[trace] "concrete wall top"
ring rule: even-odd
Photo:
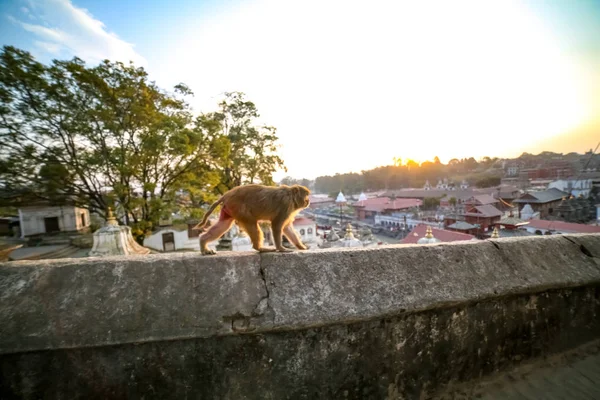
[[[518,293],[532,293],[554,288],[586,286],[600,283],[600,234],[501,239],[492,241],[445,243],[425,246],[409,245],[392,245],[366,249],[336,249],[279,254],[234,253],[209,257],[194,253],[16,262],[0,264],[0,354],[28,351],[204,337],[249,332],[296,329],[329,324],[381,318],[386,316]]]

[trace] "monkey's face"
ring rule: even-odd
[[[310,204],[310,190],[303,186],[299,185],[292,186],[292,190],[294,194],[295,202],[298,207],[303,209],[308,207]]]

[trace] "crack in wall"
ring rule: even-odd
[[[598,258],[593,254],[591,253],[587,247],[580,243],[566,236],[561,235],[561,237],[574,244],[578,246],[579,246],[579,250],[585,255],[588,257],[594,258]]]

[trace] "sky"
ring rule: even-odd
[[[320,175],[359,171],[393,163],[394,157],[419,161],[484,156],[515,157],[525,151],[585,152],[600,142],[600,0],[404,1],[306,0],[298,3],[285,0],[169,0],[1,0],[0,5],[0,43],[26,49],[43,62],[77,56],[93,64],[105,58],[127,62],[131,60],[147,69],[152,79],[165,89],[184,81],[196,94],[190,101],[196,112],[212,111],[225,91],[242,91],[258,106],[262,123],[277,127],[281,145],[280,153],[289,171],[276,173],[277,180],[288,174],[297,178],[314,178]]]

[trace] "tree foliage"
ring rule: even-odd
[[[228,140],[228,151],[218,160],[219,182],[217,189],[221,195],[234,187],[245,184],[260,183],[273,186],[272,174],[280,168],[287,172],[282,159],[277,154],[278,149],[276,127],[257,124],[257,120],[260,116],[254,103],[245,99],[245,94],[238,92],[227,92],[224,100],[220,102],[218,111],[202,115],[198,121],[200,126],[209,137],[222,137]]]
[[[277,138],[274,127],[257,127],[253,122],[259,115],[254,104],[244,99],[242,93],[227,93],[217,112],[195,117],[186,99],[194,93],[182,83],[169,92],[164,91],[151,81],[143,68],[107,60],[96,66],[87,66],[79,57],[66,61],[54,60],[49,66],[38,62],[29,53],[7,45],[0,51],[0,188],[13,205],[40,199],[55,204],[74,204],[104,214],[108,206],[113,206],[132,223],[140,225],[142,231],[149,229],[163,216],[184,205],[193,211],[230,187],[249,182],[272,183],[272,173],[284,163],[275,153]]]

